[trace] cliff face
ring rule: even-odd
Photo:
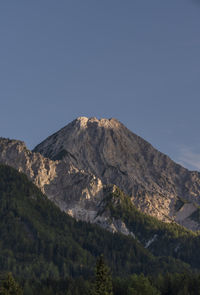
[[[108,214],[99,215],[100,205],[105,195],[113,190],[113,186],[103,186],[101,180],[94,175],[77,168],[70,163],[68,163],[61,161],[53,161],[41,155],[41,154],[32,152],[28,150],[23,142],[16,140],[12,140],[1,138],[0,141],[0,163],[8,165],[27,175],[31,181],[39,187],[43,193],[47,195],[49,199],[53,201],[62,211],[64,211],[78,220],[82,220],[93,223],[97,223],[108,230],[114,232],[121,232],[125,234],[130,234],[123,222],[112,220],[111,221]]]
[[[78,169],[72,165],[61,161],[53,161],[44,157],[38,153],[34,153],[28,150],[23,142],[15,140],[0,139],[0,163],[6,164],[15,168],[19,171],[25,173],[41,190],[63,210],[77,218],[92,222],[97,213],[97,205],[102,197],[103,195],[103,186],[101,180],[91,174]]]
[[[108,190],[113,190],[115,185],[129,195],[133,203],[142,211],[166,222],[170,222],[174,220],[190,229],[199,229],[200,225],[190,217],[197,209],[197,205],[200,205],[200,174],[196,172],[191,172],[175,163],[168,157],[155,149],[147,142],[130,131],[125,126],[115,119],[101,119],[80,117],[69,124],[56,133],[49,137],[36,147],[32,152],[27,150],[23,142],[4,139],[0,139],[0,162],[14,167],[23,172],[52,200],[62,209],[76,218],[92,222],[96,222],[113,231],[120,231],[128,233],[120,221],[111,220],[108,215],[98,215],[101,202]]]

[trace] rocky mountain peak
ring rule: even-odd
[[[115,119],[103,119],[79,117],[57,132],[50,136],[37,146],[32,152],[27,150],[24,144],[19,142],[0,139],[0,163],[8,164],[27,174],[31,180],[47,194],[60,208],[78,219],[95,222],[98,211],[98,207],[104,197],[105,187],[114,185],[121,189],[140,210],[148,214],[155,216],[159,219],[168,222],[175,221],[191,229],[200,229],[200,224],[192,221],[190,217],[200,204],[200,172],[191,172],[175,163],[167,156],[154,149],[152,145],[126,128],[122,123]],[[104,224],[105,217],[97,222]]]
[[[114,145],[118,142],[113,137],[120,137],[124,132],[125,126],[117,120],[113,118],[109,119],[98,119],[95,117],[90,118],[84,117],[79,117],[63,128],[42,142],[42,143],[35,147],[34,152],[38,152],[49,158],[54,160],[58,159],[59,160],[64,159],[72,161],[75,166],[79,156],[86,158],[84,154],[88,152],[88,146],[95,159],[96,155],[101,153],[101,149],[108,144],[107,140],[111,141]],[[84,165],[81,165],[79,168],[84,169]],[[92,169],[89,171],[93,173]]]
[[[122,123],[120,123],[117,119],[113,118],[108,119],[104,118],[98,119],[95,117],[89,117],[91,118],[83,117],[79,117],[73,121],[74,125],[77,125],[81,127],[79,128],[88,128],[96,126],[98,128],[119,128]]]
[[[70,164],[88,173],[96,176],[105,185],[116,185],[127,194],[130,196],[134,204],[143,211],[147,213],[155,216],[162,220],[167,221],[173,220],[175,212],[174,205],[179,197],[183,198],[188,201],[200,203],[200,175],[196,172],[191,172],[177,164],[173,162],[170,158],[156,150],[153,146],[140,137],[133,133],[120,122],[114,118],[108,119],[103,119],[80,117],[59,131],[46,139],[33,150],[53,160],[61,160],[67,164]]]

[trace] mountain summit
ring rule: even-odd
[[[30,179],[52,200],[63,210],[77,219],[98,223],[112,231],[120,231],[126,234],[131,234],[121,220],[112,219],[108,209],[101,214],[105,198],[110,192],[114,192],[118,188],[123,191],[135,206],[144,212],[166,222],[176,222],[190,229],[196,230],[200,228],[200,221],[198,216],[200,201],[200,173],[190,171],[175,163],[167,156],[159,152],[150,144],[140,137],[133,133],[117,120],[113,118],[109,119],[103,119],[80,117],[75,120],[37,145],[33,151],[28,151],[22,142],[4,139],[0,139],[0,162],[14,167],[27,174]]]
[[[93,118],[79,117],[66,126],[56,133],[49,137],[40,144],[35,147],[34,151],[39,152],[44,155],[54,160],[59,160],[64,158],[69,160],[75,163],[76,160],[80,161],[81,157],[84,157],[82,165],[82,168],[89,163],[86,163],[86,161],[90,161],[90,157],[94,158],[98,156],[103,153],[107,154],[107,151],[102,150],[103,147],[109,144],[105,142],[110,138],[114,141],[113,135],[120,135],[121,130],[124,126],[118,121],[115,119],[98,119],[94,117]],[[79,165],[82,163],[78,163]],[[92,166],[90,162],[90,166]]]

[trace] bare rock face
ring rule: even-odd
[[[173,220],[180,221],[178,217],[176,218],[177,212],[175,205],[178,199],[182,198],[190,203],[200,204],[200,173],[196,172],[192,172],[173,162],[170,158],[156,150],[147,142],[127,129],[122,123],[115,119],[101,119],[80,117],[69,124],[56,133],[49,137],[33,150],[53,160],[60,160],[68,164],[74,165],[94,175],[98,178],[106,185],[111,184],[116,185],[127,194],[130,196],[134,204],[141,210],[146,213],[154,216],[163,221],[168,222]],[[187,222],[187,228],[198,228],[199,226],[190,219]],[[180,224],[184,224],[183,219]]]
[[[105,224],[105,220],[98,219],[98,222],[96,218],[99,209],[98,205],[101,201],[103,197],[103,185],[100,179],[93,175],[77,168],[74,166],[61,161],[53,161],[44,157],[38,153],[34,153],[28,150],[23,142],[19,141],[0,138],[0,163],[11,166],[21,172],[25,173],[29,178],[35,184],[47,195],[49,199],[53,201],[64,211],[76,218],[90,222],[96,222],[112,231],[110,224]]]
[[[25,143],[17,140],[12,140],[0,138],[0,162],[4,164],[10,165],[19,171],[24,173],[39,187],[40,187],[43,192],[45,192],[45,185],[50,183],[56,176],[56,172],[57,162],[52,161],[46,158],[39,154],[33,153],[26,148]]]
[[[155,149],[147,142],[130,131],[116,119],[101,119],[80,117],[69,124],[56,133],[49,137],[36,147],[32,152],[27,149],[24,143],[16,140],[0,139],[0,162],[11,166],[26,174],[41,190],[63,210],[77,219],[99,224],[112,232],[121,232],[125,234],[131,234],[121,220],[110,219],[109,213],[98,215],[107,187],[112,189],[116,186],[129,195],[132,201],[140,210],[161,220],[167,222],[174,221],[194,230],[200,229],[200,225],[190,217],[200,204],[200,174],[196,172],[191,172],[175,163],[168,157]]]
[[[17,140],[12,140],[1,138],[0,141],[0,163],[8,165],[27,175],[30,180],[40,188],[42,192],[46,194],[59,208],[78,220],[82,220],[88,222],[95,223],[112,232],[121,232],[126,235],[133,234],[129,232],[124,223],[120,220],[111,219],[108,214],[98,215],[100,209],[101,211],[101,203],[105,196],[105,190],[106,186],[103,186],[102,181],[94,175],[77,168],[70,163],[56,160],[54,161],[47,158],[38,153],[31,152],[26,148],[25,143]],[[107,189],[107,193],[111,193],[114,187],[110,186]]]

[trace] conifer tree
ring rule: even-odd
[[[104,258],[102,254],[97,260],[96,267],[96,275],[94,287],[93,295],[113,295],[112,277],[111,276],[109,267],[105,264]]]
[[[15,280],[12,275],[10,272],[6,274],[5,278],[2,279],[0,283],[0,295],[22,295],[23,293],[22,289],[21,288],[17,282]]]

